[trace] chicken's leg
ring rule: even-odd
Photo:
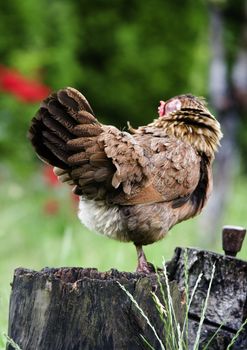
[[[142,245],[139,245],[135,244],[137,253],[138,260],[138,264],[137,267],[136,272],[148,273],[152,273],[155,272],[155,269],[153,265],[147,261],[146,257],[142,248]]]

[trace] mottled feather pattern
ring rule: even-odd
[[[66,88],[54,93],[44,100],[32,122],[29,132],[29,137],[39,157],[44,161],[54,166],[55,173],[61,181],[73,186],[73,191],[80,196],[79,218],[85,225],[109,237],[123,241],[132,241],[138,245],[150,244],[162,238],[173,225],[198,214],[205,205],[212,188],[212,161],[222,135],[219,124],[208,110],[204,101],[191,95],[181,95],[162,103],[159,109],[160,117],[149,124],[136,129],[130,128],[129,132],[121,131],[113,126],[102,125],[96,118],[92,109],[85,97],[74,88]]]
[[[111,126],[109,127],[105,127],[105,132],[99,138],[105,143],[105,150],[107,157],[112,159],[112,161],[116,168],[116,171],[113,176],[112,182],[113,188],[119,188],[120,184],[122,185],[124,193],[128,195],[132,193],[136,193],[141,186],[145,186],[149,180],[150,173],[149,170],[149,159],[145,157],[143,148],[138,144],[133,136],[125,132],[121,132],[116,128]]]
[[[164,139],[157,138],[152,140],[151,149],[153,154],[150,160],[152,165],[153,182],[153,186],[162,194],[165,201],[168,201],[178,197],[184,197],[196,187],[199,179],[199,166],[200,160],[194,149],[189,144],[185,144],[181,141],[175,138],[166,138]]]

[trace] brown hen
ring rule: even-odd
[[[189,94],[177,96],[165,102],[161,101],[158,110],[159,117],[150,124],[134,129],[129,126],[129,132],[120,131],[116,127],[101,124],[96,118],[88,102],[82,94],[73,88],[68,87],[50,95],[42,104],[32,122],[29,132],[29,137],[38,155],[43,161],[52,165],[59,180],[74,186],[73,191],[80,196],[79,215],[81,222],[91,229],[111,238],[127,242],[132,241],[136,246],[138,257],[137,271],[149,272],[154,269],[146,260],[142,247],[162,239],[172,226],[200,213],[206,202],[212,189],[212,161],[222,135],[219,124],[206,107],[203,100]]]

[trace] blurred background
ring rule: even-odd
[[[206,1],[184,0],[182,7],[180,1],[149,0],[145,1],[131,0],[93,0],[54,1],[11,0],[0,3],[0,218],[0,332],[6,330],[8,301],[14,268],[21,266],[33,269],[39,269],[46,266],[71,266],[96,267],[103,271],[113,268],[132,271],[136,268],[136,254],[133,245],[112,241],[88,231],[80,224],[76,216],[77,198],[71,195],[69,188],[58,184],[50,168],[43,165],[36,157],[26,137],[30,121],[37,110],[40,102],[51,91],[67,86],[75,87],[87,97],[95,112],[102,122],[114,124],[122,129],[126,127],[126,122],[130,121],[133,127],[145,124],[155,118],[159,100],[189,92],[207,98],[211,110],[221,122],[224,134],[221,148],[215,163],[215,184],[214,193],[204,213],[200,217],[176,226],[163,241],[145,248],[150,262],[161,265],[163,257],[170,259],[176,246],[195,246],[221,252],[221,225],[226,224],[247,226],[247,158],[247,1],[224,0]],[[239,257],[247,259],[246,241]],[[5,342],[0,337],[0,348]]]

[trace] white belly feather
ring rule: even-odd
[[[83,224],[90,229],[107,236],[111,238],[123,241],[129,241],[128,235],[126,231],[126,225],[121,214],[119,207],[116,205],[108,205],[103,201],[99,201],[91,200],[80,197],[78,217]]]

